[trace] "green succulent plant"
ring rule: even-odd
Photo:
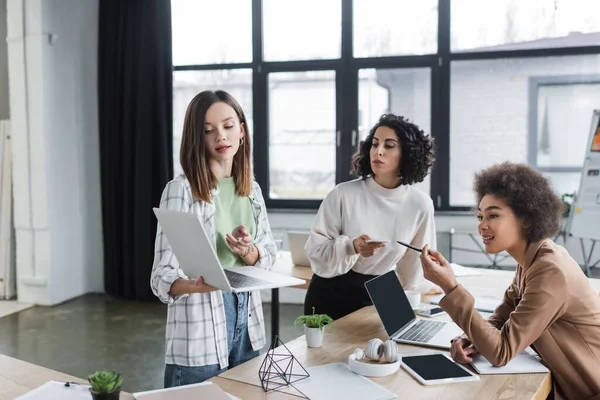
[[[121,386],[123,379],[120,373],[113,371],[106,371],[97,371],[92,374],[88,376],[88,380],[91,385],[91,389],[92,393],[99,394],[108,394],[117,391]]]
[[[325,325],[329,326],[331,331],[333,330],[333,325],[334,323],[333,319],[326,314],[315,314],[315,307],[312,307],[313,315],[304,315],[300,316],[295,320],[294,325],[295,326],[299,324],[304,325],[309,328],[318,328],[322,331]]]

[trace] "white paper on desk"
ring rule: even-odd
[[[89,390],[89,386],[72,384],[68,387],[65,386],[65,382],[54,381],[50,381],[18,397],[14,400],[91,400],[91,395]]]
[[[475,297],[475,307],[478,311],[482,312],[486,312],[493,313],[497,307],[502,303],[501,299],[489,297]],[[437,295],[429,297],[429,303],[438,305],[441,300],[445,295]]]
[[[481,273],[478,269],[474,268],[465,267],[461,265],[454,263],[449,263],[452,268],[455,275],[455,276],[459,277],[464,276],[472,276],[481,275]]]
[[[294,383],[293,386],[311,400],[329,400],[334,399],[355,400],[383,400],[394,399],[397,397],[394,393],[365,377],[353,373],[346,364],[339,362],[306,368],[310,377]]]
[[[184,391],[188,392],[191,389],[195,387],[202,386],[212,385],[214,383],[209,381],[199,383],[169,388],[140,392],[133,393],[134,399],[139,400],[163,398],[170,398],[169,392]],[[223,392],[232,400],[240,400],[240,399],[226,392]]]
[[[495,367],[487,360],[483,356],[479,354],[473,357],[473,361],[471,364],[476,371],[481,375],[496,374],[520,374],[543,373],[548,373],[548,368],[542,364],[541,359],[529,348],[528,348],[515,357],[504,366],[502,367]]]

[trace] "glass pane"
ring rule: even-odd
[[[600,74],[596,78],[596,83],[548,85],[539,87],[538,92],[537,125],[537,167],[583,167],[589,133],[589,127],[593,110],[598,107],[600,96]]]
[[[302,1],[290,0],[263,0],[263,32],[264,48],[263,53],[265,61],[283,61],[317,59],[335,59],[341,56],[341,0],[306,0]]]
[[[529,131],[531,119],[536,118],[537,98],[533,98],[534,104],[530,104],[530,86],[534,79],[539,80],[543,78],[564,79],[594,75],[600,71],[600,56],[596,55],[581,56],[525,58],[467,61],[453,62],[451,66],[450,145],[450,204],[454,206],[472,206],[474,201],[472,188],[474,173],[493,164],[505,161],[528,162],[528,147],[530,136],[538,133]],[[588,125],[591,118],[590,112],[585,119]],[[589,125],[584,134],[588,133]]]
[[[322,199],[335,185],[336,157],[336,116],[335,71],[304,71],[289,73],[273,73],[269,75],[269,150],[270,198],[283,198]]]
[[[382,114],[389,112],[406,117],[430,135],[431,97],[430,68],[407,68],[405,69],[363,69],[359,71],[359,135],[361,142],[368,135],[371,129],[377,122]],[[428,175],[425,180],[417,185],[423,191],[430,194],[430,176]]]
[[[600,2],[587,0],[496,0],[492,1],[470,0],[452,0],[451,5],[451,50],[456,51],[484,51],[574,47],[579,46],[600,45]]]
[[[224,90],[233,96],[241,105],[246,116],[251,140],[253,136],[253,112],[252,69],[235,69],[233,70],[191,71],[175,71],[173,77],[173,156],[175,177],[182,172],[179,157],[184,117],[189,103],[195,95],[204,90]]]
[[[567,193],[572,193],[578,191],[581,177],[581,172],[553,172],[551,173],[543,173],[543,175],[549,179],[555,192],[560,195]],[[589,118],[591,120],[591,113]]]
[[[369,57],[428,54],[437,52],[438,0],[354,0],[353,17],[354,57]]]
[[[173,64],[177,66],[184,65],[213,64],[252,62],[252,19],[251,0],[171,0],[172,28]]]

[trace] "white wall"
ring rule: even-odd
[[[85,293],[103,291],[103,261],[97,106],[97,56],[98,0],[8,0],[9,74],[13,133],[15,212],[15,226],[17,234],[17,255],[18,297],[20,301],[47,305],[56,304]]]
[[[7,35],[7,5],[6,0],[0,0],[0,120],[5,119],[9,119],[10,113],[9,101],[8,64],[7,43],[5,39]]]

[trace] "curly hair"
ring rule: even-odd
[[[525,239],[529,242],[535,242],[552,236],[558,232],[560,228],[561,218],[564,206],[561,200],[551,187],[550,183],[544,176],[527,165],[505,162],[485,169],[475,175],[474,188],[478,205],[484,196],[489,194],[498,197],[507,203],[522,224],[522,232]]]
[[[435,160],[435,146],[433,138],[425,134],[420,128],[403,117],[392,114],[383,114],[377,123],[371,130],[366,139],[360,143],[359,150],[352,158],[352,168],[351,173],[358,177],[364,178],[373,174],[370,157],[370,152],[374,135],[377,129],[382,126],[388,127],[394,130],[399,140],[401,149],[400,174],[400,184],[407,185],[422,182],[427,175]]]

